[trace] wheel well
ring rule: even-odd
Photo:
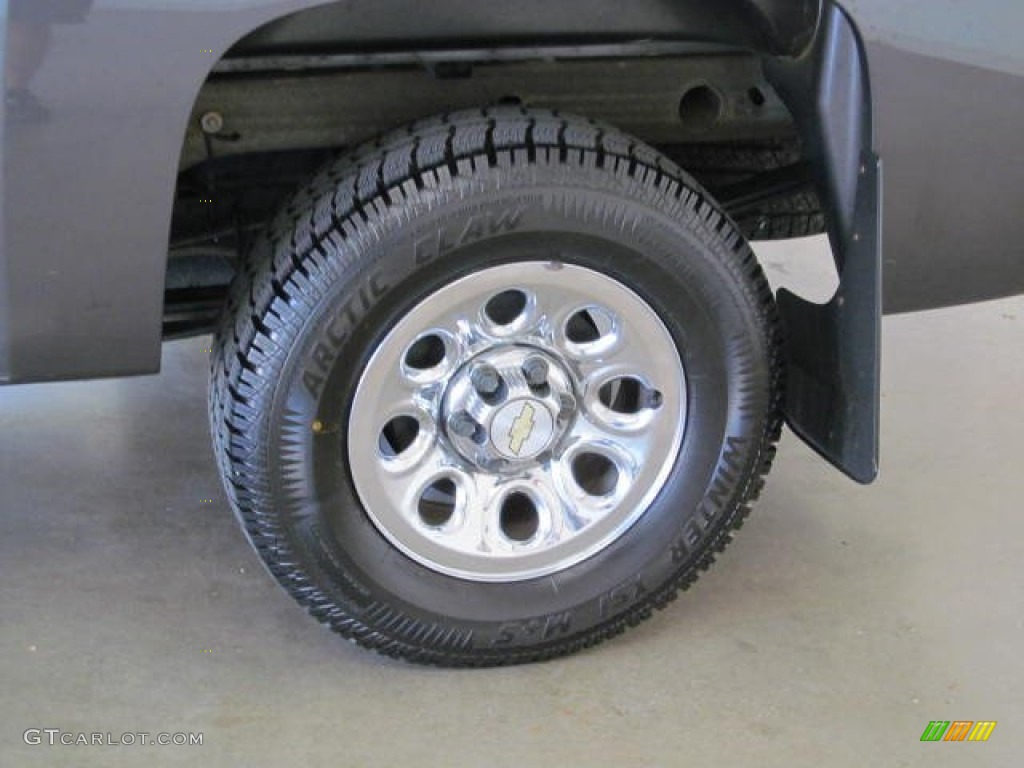
[[[207,331],[220,309],[225,281],[273,211],[327,159],[381,133],[419,118],[469,107],[515,103],[599,118],[640,138],[674,158],[725,203],[734,197],[737,222],[749,237],[780,237],[821,231],[824,223],[800,160],[801,150],[789,111],[766,78],[761,56],[797,56],[810,44],[821,12],[817,2],[781,6],[772,0],[636,0],[625,15],[618,0],[587,0],[585,14],[577,3],[524,0],[498,14],[482,13],[474,0],[443,0],[428,5],[410,0],[355,0],[349,3],[322,3],[269,20],[240,37],[213,66],[198,92],[183,138],[170,233],[164,337]]]
[[[220,60],[199,91],[182,145],[168,265],[164,336],[209,331],[222,309],[224,281],[207,276],[235,270],[251,239],[294,186],[294,178],[373,135],[425,115],[509,102],[601,118],[655,146],[695,176],[751,239],[828,232],[841,282],[833,299],[821,307],[781,290],[779,300],[790,346],[788,376],[797,382],[787,404],[787,417],[798,434],[851,477],[866,483],[877,473],[881,283],[880,164],[874,149],[869,70],[864,46],[853,19],[834,2],[778,4],[772,0],[687,0],[670,6],[655,0],[637,0],[625,21],[614,0],[592,0],[608,13],[582,16],[575,5],[526,0],[502,15],[459,15],[464,0],[446,0],[425,10],[409,0],[356,0],[350,4],[332,4],[299,14],[312,38],[278,21],[246,37]],[[212,248],[214,269],[199,268],[200,283],[178,280]]]
[[[540,49],[506,48],[497,53],[451,50],[352,56],[348,54],[227,55],[214,69],[198,94],[183,140],[171,230],[167,308],[182,310],[167,318],[167,336],[205,331],[216,312],[227,276],[274,211],[325,162],[371,138],[416,119],[469,107],[515,104],[551,109],[605,121],[647,142],[675,160],[728,206],[749,238],[773,238],[822,232],[825,223],[801,161],[801,148],[790,113],[765,77],[760,57],[750,52],[718,47],[691,50],[685,45],[661,46],[656,57],[642,45]]]

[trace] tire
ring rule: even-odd
[[[278,582],[316,618],[359,645],[411,661],[450,666],[486,666],[548,659],[591,646],[650,616],[693,582],[741,525],[771,463],[780,430],[780,355],[776,313],[766,280],[745,240],[695,182],[666,158],[605,124],[543,111],[504,108],[460,113],[420,122],[381,138],[327,168],[280,213],[236,280],[213,352],[210,413],[215,449],[231,504],[254,547]]]
[[[714,190],[751,179],[761,173],[794,164],[801,160],[800,146],[793,141],[769,145],[703,144],[677,145],[672,148],[671,159],[684,168],[709,189]],[[805,190],[779,196],[762,204],[758,210],[744,213],[736,218],[736,224],[742,234],[750,240],[764,240],[787,239],[820,234],[826,232],[826,219],[815,190],[809,187]]]

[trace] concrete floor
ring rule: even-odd
[[[1012,766],[1024,755],[1024,514],[1024,297],[885,320],[883,474],[875,486],[860,488],[828,468],[788,433],[766,491],[749,522],[713,570],[665,612],[618,640],[564,661],[496,671],[436,671],[381,659],[337,639],[304,614],[264,573],[234,524],[215,473],[205,422],[206,339],[168,344],[160,377],[0,389],[0,765],[502,766]],[[203,746],[27,746],[21,736],[27,728],[57,728],[67,732],[203,732]],[[998,720],[989,743],[920,743],[919,736],[930,719]]]

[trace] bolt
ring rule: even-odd
[[[500,376],[496,369],[488,365],[479,365],[471,372],[471,382],[473,386],[480,395],[485,398],[495,396],[499,391],[501,387],[502,381]]]
[[[200,119],[200,125],[203,131],[208,134],[215,134],[220,133],[224,126],[224,120],[222,115],[214,110],[203,114]]]
[[[448,428],[452,433],[461,437],[472,438],[477,432],[478,426],[474,419],[465,411],[461,411],[452,415],[448,422]]]
[[[522,364],[522,371],[530,387],[536,388],[543,387],[547,382],[547,378],[549,370],[547,361],[539,357],[530,357]]]

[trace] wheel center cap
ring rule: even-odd
[[[555,422],[549,410],[540,400],[533,398],[524,398],[507,403],[497,410],[491,422],[489,432],[490,440],[495,450],[509,460],[522,460],[532,458],[544,451],[550,445],[555,429]]]
[[[443,397],[443,416],[447,438],[462,457],[485,471],[514,472],[531,462],[542,461],[545,453],[553,450],[573,417],[576,403],[573,383],[567,368],[555,355],[535,347],[511,344],[494,347],[479,354],[451,377]]]

